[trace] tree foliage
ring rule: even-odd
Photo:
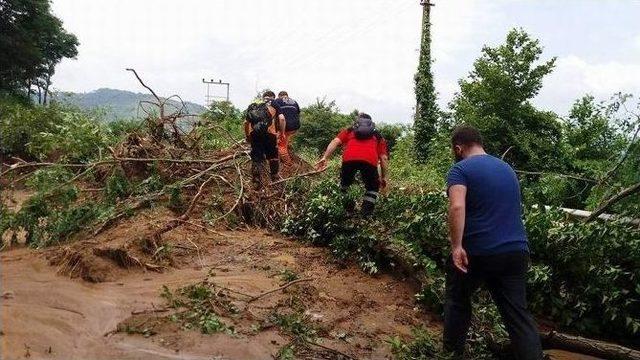
[[[301,119],[302,125],[294,138],[295,146],[311,149],[320,153],[324,150],[331,140],[333,140],[340,130],[352,124],[357,111],[352,112],[350,115],[342,114],[339,110],[334,101],[327,101],[324,99],[316,99],[316,103],[310,105],[301,109]]]
[[[30,96],[32,88],[36,87],[38,97],[40,102],[46,102],[48,91],[56,65],[64,58],[72,58],[76,56],[78,43],[76,36],[66,31],[63,27],[62,21],[51,13],[49,0],[0,0],[0,51],[3,55],[0,59],[0,93],[19,94],[26,97]]]
[[[460,91],[455,97],[450,106],[456,121],[473,125],[480,129],[485,139],[487,150],[495,154],[502,154],[509,150],[507,159],[519,169],[555,169],[564,167],[563,158],[560,153],[561,149],[562,127],[555,113],[537,110],[530,102],[542,86],[542,79],[553,70],[555,58],[539,63],[542,50],[538,40],[533,39],[523,30],[513,29],[507,36],[505,43],[496,47],[485,46],[482,50],[482,55],[475,62],[469,77],[460,81]]]
[[[0,101],[0,154],[7,156],[13,156],[28,160],[62,160],[74,162],[88,160],[96,156],[102,151],[106,151],[106,147],[116,141],[118,137],[112,130],[117,130],[117,123],[112,127],[107,126],[94,114],[82,111],[71,107],[55,105],[47,107],[32,106]]]
[[[597,183],[586,194],[583,206],[594,208],[599,204],[624,188],[640,182],[640,117],[635,113],[636,109],[640,109],[640,104],[635,104],[635,110],[631,104],[633,99],[631,95],[616,94],[610,101],[596,103],[592,96],[586,96],[576,102],[571,110],[566,126],[566,140],[570,151],[571,161],[577,172],[584,174],[589,177],[597,179]],[[640,207],[637,203],[637,197],[633,197],[621,202],[615,207],[616,212],[627,212],[640,216]]]
[[[194,130],[202,136],[204,148],[219,149],[224,148],[232,145],[244,138],[242,112],[230,102],[224,101],[213,101],[209,107],[201,116],[201,120]]]
[[[316,99],[315,103],[301,109],[301,119],[302,125],[295,136],[294,140],[296,147],[309,149],[317,153],[322,153],[331,140],[335,138],[340,131],[352,125],[359,111],[355,110],[348,114],[341,113],[334,101],[327,101],[324,99]],[[380,134],[387,142],[389,151],[393,151],[399,139],[406,135],[409,130],[406,126],[398,124],[387,124],[375,118],[376,128]]]
[[[393,152],[395,150],[397,143],[401,138],[407,134],[408,130],[407,126],[399,124],[395,124],[377,123],[376,128],[379,132],[382,137],[386,140],[388,147],[389,152]]]
[[[608,160],[613,156],[620,153],[624,147],[625,138],[621,131],[624,126],[613,117],[618,107],[615,103],[606,104],[596,102],[593,96],[587,95],[576,101],[570,111],[565,127],[566,142],[571,153],[571,158],[575,160],[574,166],[590,176],[597,177],[604,171],[603,166],[608,167]]]

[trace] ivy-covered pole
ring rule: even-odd
[[[415,139],[414,144],[416,160],[423,163],[428,157],[429,145],[435,134],[438,115],[438,108],[436,102],[436,97],[431,70],[431,58],[430,13],[431,7],[435,5],[429,0],[420,0],[423,10],[421,45],[418,68],[415,76],[416,110],[414,122]]]

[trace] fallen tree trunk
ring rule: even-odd
[[[554,331],[540,334],[544,349],[556,349],[569,351],[597,357],[614,360],[636,360],[640,359],[640,351],[635,350],[622,346],[602,341],[564,334]]]
[[[591,216],[593,212],[585,210],[576,209],[560,207],[554,207],[546,205],[539,205],[535,204],[531,207],[535,209],[542,207],[546,210],[550,210],[555,208],[564,212],[573,217],[585,219]],[[640,218],[633,218],[626,216],[621,216],[613,214],[603,212],[596,217],[601,220],[608,221],[616,220],[620,222],[633,225],[640,226]]]
[[[543,349],[552,349],[563,350],[572,352],[606,359],[617,360],[640,360],[640,351],[604,341],[590,339],[566,334],[555,331],[540,333]],[[421,285],[428,286],[431,282],[423,270],[419,268],[417,259],[412,253],[410,249],[400,244],[386,244],[379,244],[379,250],[383,252],[396,266],[401,271],[409,276]],[[508,343],[506,346],[499,346],[494,349],[497,353],[506,354],[510,352]]]

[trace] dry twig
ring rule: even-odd
[[[264,292],[251,298],[246,303],[250,303],[276,292],[281,291],[293,285],[301,282],[305,282],[315,280],[314,278],[305,278],[301,279],[297,279],[277,288]]]

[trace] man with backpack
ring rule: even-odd
[[[284,119],[280,124],[276,124],[276,117],[277,111],[271,104],[276,95],[271,91],[265,91],[262,98],[255,101],[247,108],[245,115],[244,130],[247,142],[249,142],[251,146],[250,156],[252,161],[252,180],[256,189],[262,188],[262,183],[261,179],[265,159],[269,164],[271,181],[278,181],[279,165],[277,145],[278,129],[284,129]]]
[[[344,146],[340,178],[341,190],[344,194],[354,182],[356,174],[359,172],[365,187],[365,191],[361,209],[362,215],[366,217],[372,215],[379,193],[379,189],[387,187],[388,180],[388,154],[386,141],[377,131],[370,115],[363,113],[359,113],[352,127],[343,130],[329,144],[323,156],[317,164],[317,169],[324,169],[327,165],[327,161],[335,150],[340,146]],[[352,213],[355,209],[355,202],[347,201],[344,205],[347,212]],[[382,181],[378,172],[378,164],[380,164]]]
[[[280,130],[280,135],[278,139],[278,151],[282,162],[286,165],[291,165],[292,163],[290,154],[291,150],[290,147],[291,140],[296,131],[300,128],[300,109],[298,103],[293,99],[291,99],[286,91],[279,91],[278,98],[271,102],[277,112],[278,120],[285,123],[285,128]]]

